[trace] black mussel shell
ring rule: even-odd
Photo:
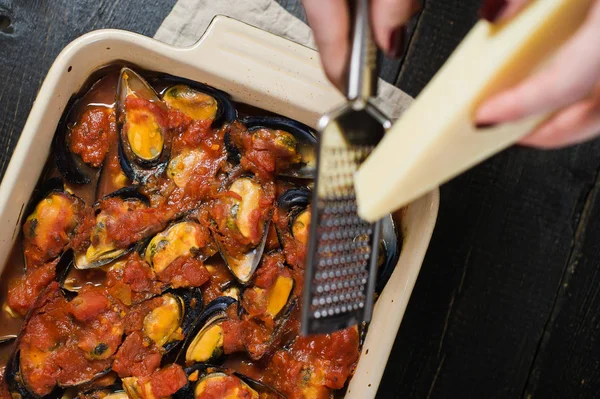
[[[380,243],[378,264],[379,264],[375,290],[379,293],[381,293],[388,281],[396,266],[400,256],[402,244],[402,236],[391,214],[389,215],[382,220],[381,225],[382,231]]]
[[[246,253],[237,258],[228,254],[226,249],[220,244],[217,237],[215,237],[219,251],[226,265],[238,282],[242,285],[247,285],[252,281],[254,274],[260,263],[265,248],[270,220],[270,218],[265,224],[264,231],[258,246],[250,250]]]
[[[31,196],[28,204],[23,215],[25,216],[22,221],[24,223],[27,217],[32,214],[37,206],[40,202],[51,194],[55,192],[65,192],[64,182],[62,178],[58,177],[54,177],[47,180],[41,183],[34,191]]]
[[[227,308],[238,301],[230,296],[222,296],[209,303],[194,323],[193,328],[189,331],[179,352],[176,361],[185,364],[200,362],[204,363],[214,361],[221,357],[223,353],[222,342],[222,330],[220,327],[220,323],[227,319]],[[201,350],[199,344],[209,344],[213,349],[207,347],[208,353],[199,353],[196,351]],[[210,336],[205,335],[208,332]],[[196,358],[193,358],[194,353]]]
[[[10,392],[14,395],[20,395],[20,399],[41,399],[42,397],[32,392],[27,386],[20,373],[20,350],[14,351],[5,368],[5,375],[7,384]],[[105,375],[110,372],[110,367],[95,376],[89,380],[81,381],[76,384],[65,386],[56,385],[50,393],[43,396],[44,399],[58,399],[62,398],[66,388],[75,388],[91,382]]]
[[[177,86],[179,88],[187,88],[209,95],[216,101],[217,109],[212,124],[213,127],[219,127],[225,124],[230,123],[237,119],[237,112],[229,94],[225,92],[205,84],[193,81],[188,79],[168,75],[161,77],[161,82],[165,82],[170,86],[162,93],[164,101],[168,102],[165,97],[170,90]]]
[[[86,165],[80,157],[73,153],[69,147],[69,143],[68,138],[70,130],[68,122],[72,111],[76,108],[77,102],[75,98],[71,98],[65,109],[59,122],[53,142],[53,150],[55,161],[57,168],[61,174],[69,183],[76,184],[87,184],[91,182],[92,178],[98,171],[90,166]]]
[[[316,175],[316,157],[317,139],[316,132],[308,126],[294,120],[280,116],[274,117],[248,116],[240,120],[250,132],[263,128],[277,130],[281,130],[291,134],[296,139],[295,150],[301,157],[301,162],[291,165],[289,169],[277,171],[280,176],[304,179],[314,179]],[[235,156],[240,152],[231,141],[229,136],[225,135],[225,144],[228,150],[230,161],[236,165],[239,161],[239,157]]]
[[[170,139],[167,126],[162,119],[167,116],[167,108],[154,90],[140,75],[128,68],[122,68],[117,93],[117,120],[120,128],[118,153],[121,167],[125,175],[135,183],[145,183],[150,176],[161,174],[166,168],[170,154]],[[134,137],[136,148],[131,145],[129,134],[133,126],[139,126],[129,121],[125,104],[126,100],[130,95],[145,100],[157,108],[153,111],[145,107],[142,111],[137,111],[145,114],[145,118],[141,118],[146,124],[135,128],[137,133]],[[158,111],[164,114],[157,119],[154,111]],[[147,134],[143,138],[142,134]]]
[[[0,336],[0,345],[8,344],[11,343],[15,341],[17,337],[17,335],[10,334],[8,335]]]
[[[287,317],[290,313],[290,307],[292,307],[295,300],[293,294],[295,283],[294,279],[290,276],[279,275],[271,287],[264,289],[256,287],[250,287],[245,289],[242,295],[245,296],[247,292],[254,290],[262,291],[262,294],[267,296],[266,300],[267,304],[267,314],[275,320]]]
[[[301,187],[303,188],[291,188],[284,192],[277,200],[278,207],[286,212],[288,219],[288,232],[299,240],[305,240],[308,236],[308,231],[305,230],[309,228],[310,220],[310,214],[307,209],[312,200],[312,191],[307,188]],[[276,231],[281,245],[283,246],[284,244],[283,236],[284,232],[280,231],[281,227],[276,225]],[[304,238],[296,237],[297,229],[300,228],[305,231]]]
[[[286,210],[290,210],[296,207],[300,207],[304,208],[308,206],[311,202],[312,198],[312,192],[305,188],[291,188],[283,193],[277,200],[279,207]]]
[[[88,248],[85,253],[76,253],[75,256],[74,266],[79,269],[88,269],[100,267],[106,265],[130,252],[135,248],[135,243],[127,248],[114,248],[108,244],[108,248],[101,252],[94,254],[94,260],[90,261],[87,257]],[[147,206],[150,206],[150,199],[142,193],[139,186],[129,186],[131,187],[126,187],[109,194],[98,201],[95,205],[96,208],[100,203],[102,201],[108,198],[120,198],[126,201],[138,201]],[[96,226],[101,226],[97,228],[104,228],[97,220]]]
[[[245,285],[249,284],[252,279],[257,268],[261,261],[266,243],[272,215],[272,209],[268,215],[263,225],[261,238],[257,246],[248,250],[246,253],[236,256],[232,256],[222,244],[219,235],[213,232],[213,238],[214,238],[220,253],[226,265],[240,284]],[[233,185],[243,180],[249,181],[253,184],[260,184],[248,177],[242,176],[232,182],[229,186],[228,190],[234,191]],[[248,193],[247,186],[242,183],[242,188],[239,190],[244,193]]]
[[[119,381],[109,386],[91,389],[82,393],[85,398],[102,399],[129,399],[129,398],[122,385]]]
[[[239,379],[243,385],[249,388],[249,394],[263,397],[265,394],[267,398],[286,399],[284,395],[275,389],[234,370],[218,366],[208,364],[200,363],[187,368],[184,370],[189,380],[190,378],[194,381],[190,381],[173,396],[173,399],[195,399],[195,391],[199,384],[209,378],[217,378],[231,376]]]
[[[144,332],[147,337],[163,348],[167,354],[182,344],[195,326],[195,322],[202,312],[202,293],[200,288],[195,288],[185,289],[172,289],[167,291],[160,296],[176,301],[177,309],[177,320],[170,320],[170,322],[175,322],[172,327],[165,330],[166,336],[150,336],[157,330],[151,327],[156,323],[165,323],[164,317],[171,317],[164,311],[158,311],[155,313],[149,313],[144,320]],[[170,339],[180,327],[184,338],[172,340]],[[155,311],[161,307],[152,310]]]
[[[37,212],[39,206],[66,209],[64,208],[75,209],[83,209],[84,205],[84,201],[80,198],[64,189],[64,183],[62,178],[53,178],[41,184],[39,188],[33,195],[31,200],[26,209],[25,216],[22,220],[23,230],[24,234],[31,238],[38,233],[38,229],[45,230],[43,226],[53,222],[41,218]],[[75,225],[79,224],[79,213],[74,213],[71,220]],[[62,198],[65,202],[61,201],[52,201],[44,202],[45,199],[49,199],[54,196]],[[52,261],[62,256],[62,254],[50,259],[46,261]],[[25,268],[29,266],[26,263]]]
[[[96,207],[103,199],[112,198],[120,198],[124,200],[138,200],[147,206],[150,206],[150,200],[147,195],[141,192],[141,186],[130,186],[128,187],[124,187],[120,189],[108,194],[96,202]]]
[[[244,341],[244,347],[248,356],[254,361],[258,361],[264,357],[268,353],[272,350],[271,346],[274,341],[280,337],[283,332],[285,327],[298,303],[298,299],[294,296],[290,294],[290,298],[287,303],[279,313],[275,319],[275,323],[274,328],[268,341],[264,343],[264,351],[258,352],[253,352]]]
[[[72,249],[68,249],[61,255],[55,269],[55,279],[60,285],[65,295],[69,296],[79,291],[80,287],[75,287],[71,286],[68,282],[68,277],[71,271],[74,266],[74,252]]]
[[[5,377],[9,390],[13,396],[20,395],[20,399],[40,399],[42,397],[29,390],[22,378],[20,372],[20,353],[18,350],[13,353],[6,366],[5,371]],[[56,386],[50,394],[43,396],[43,398],[60,399],[64,391],[63,388]]]
[[[213,255],[217,252],[216,246],[210,243],[202,247],[197,241],[192,242],[191,240],[194,235],[194,229],[206,229],[198,221],[184,217],[169,224],[164,230],[149,238],[140,244],[138,249],[141,256],[153,269],[157,274],[164,270],[168,265],[177,258],[181,256],[193,256],[203,261]],[[155,256],[161,252],[168,254],[167,257],[162,260],[161,264],[157,264]],[[179,244],[175,247],[169,248],[170,239],[178,240]]]

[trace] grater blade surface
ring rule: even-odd
[[[354,175],[392,124],[370,101],[376,95],[378,56],[371,32],[368,0],[354,0],[349,2],[352,17],[351,40],[346,97],[348,101],[344,106],[322,117],[319,123],[321,133],[317,154],[317,177],[314,191],[302,310],[301,331],[304,335],[318,333],[330,333],[363,322],[370,321],[373,305],[373,296],[377,267],[377,254],[379,247],[380,223],[369,223],[358,217],[354,181]]]
[[[347,130],[343,134],[336,128],[337,124],[333,123],[322,132],[317,162],[317,179],[313,196],[313,206],[305,282],[301,329],[303,334],[328,333],[370,320],[373,304],[373,296],[377,267],[377,256],[380,231],[379,222],[373,224],[365,221],[358,216],[353,180],[354,174],[374,148],[374,143],[367,142],[351,143],[346,139]],[[373,134],[372,138],[377,141],[381,135]]]

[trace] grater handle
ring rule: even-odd
[[[350,0],[351,24],[351,44],[348,68],[348,78],[347,91],[346,95],[349,100],[362,100],[365,102],[370,98],[376,96],[377,86],[377,48],[374,43],[370,20],[369,4],[369,0]]]

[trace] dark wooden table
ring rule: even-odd
[[[489,398],[539,397],[548,398],[597,397],[600,390],[600,222],[600,142],[595,142],[562,151],[544,152],[521,148],[510,149],[443,186],[440,214],[432,242],[401,327],[379,391],[380,398],[468,397]],[[121,28],[152,36],[176,0],[0,0],[0,172],[4,172],[39,87],[52,61],[65,45],[81,34],[99,28]],[[404,58],[399,62],[387,62],[382,76],[416,97],[475,22],[479,0],[426,0],[423,11],[411,24],[410,37]],[[304,17],[297,0],[277,0],[296,15]]]

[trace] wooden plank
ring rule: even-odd
[[[410,38],[410,46],[408,50],[397,80],[395,84],[412,96],[416,96],[429,81],[453,51],[477,20],[477,10],[482,1],[478,0],[426,0],[424,4],[417,26]]]
[[[102,28],[116,28],[125,29],[152,36],[175,4],[176,0],[90,0],[14,1],[0,0],[0,16],[11,19],[11,26],[0,31],[0,75],[2,79],[0,86],[0,108],[3,112],[3,116],[0,120],[0,179],[3,175],[38,90],[51,64],[60,51],[71,41],[86,32]]]
[[[554,325],[549,322],[556,306],[558,288],[570,258],[575,232],[583,206],[596,180],[598,143],[561,151],[545,152],[513,147],[442,187],[442,203],[435,233],[394,347],[379,392],[379,397],[517,397],[522,396],[543,335],[550,334]],[[444,62],[475,22],[479,1],[456,1],[428,0],[419,20],[396,84],[412,95],[417,95]],[[564,340],[572,336],[573,330],[567,326],[560,337]],[[537,386],[548,384],[548,367]],[[551,390],[534,391],[538,397],[550,396]],[[544,359],[537,359],[536,364],[545,365]],[[590,375],[597,371],[592,368],[586,368]]]
[[[564,271],[553,311],[548,320],[546,331],[540,343],[535,361],[523,397],[534,397],[593,398],[598,396],[598,385],[600,381],[600,321],[598,316],[600,311],[600,249],[598,245],[600,234],[600,174],[597,174],[595,183],[586,198],[586,202],[577,227],[575,242],[567,267]]]

